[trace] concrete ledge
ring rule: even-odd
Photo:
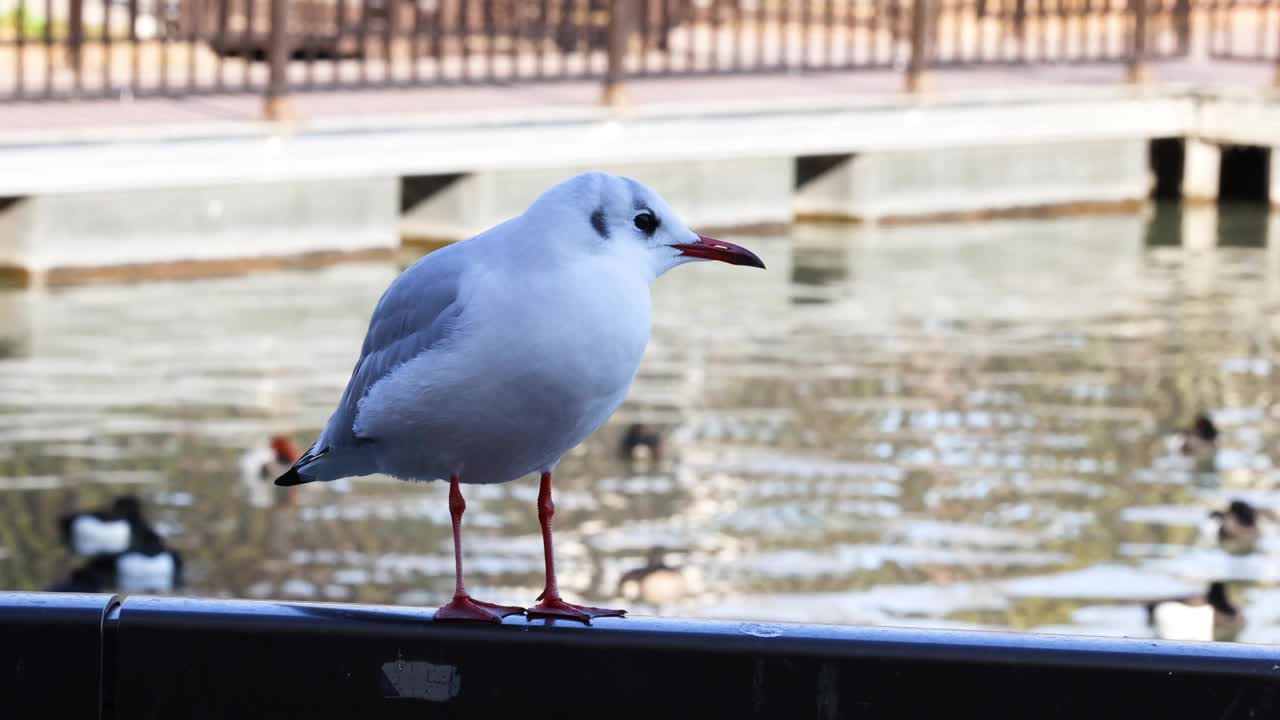
[[[1179,137],[1280,146],[1280,101],[1268,94],[1202,92],[1181,85],[1141,88],[1099,87],[863,98],[775,99],[643,107],[623,111],[581,108],[333,120],[286,128],[250,123],[196,128],[2,134],[0,147],[0,265],[3,283],[71,282],[142,277],[179,277],[271,266],[287,256],[341,257],[397,248],[418,252],[472,235],[523,210],[547,186],[581,169],[603,169],[635,176],[660,190],[693,227],[709,233],[780,227],[799,217],[900,223],[1121,211],[1140,205],[1150,192],[1145,145],[1152,138]],[[457,177],[399,217],[401,178]],[[795,187],[797,158],[856,157],[849,161]]]
[[[790,156],[781,156],[656,163],[479,172],[461,177],[408,210],[402,218],[402,233],[429,240],[464,239],[523,212],[545,189],[579,172],[594,169],[631,177],[655,189],[669,201],[687,224],[695,228],[743,228],[787,225],[793,221],[793,192],[795,165]]]
[[[396,256],[395,250],[388,248],[374,248],[364,250],[342,251],[317,251],[285,256],[143,263],[89,267],[50,268],[39,277],[44,284],[52,286],[106,282],[116,283],[161,280],[176,280],[235,275],[248,273],[292,269],[311,269],[344,262],[379,261],[393,260]]]
[[[0,196],[253,183],[586,167],[607,167],[912,149],[1196,135],[1202,98],[1176,86],[1139,92],[1100,88],[1092,91],[902,98],[872,102],[785,103],[766,98],[747,103],[651,109],[631,113],[567,112],[534,117],[491,112],[483,122],[475,117],[394,124],[350,121],[292,131],[248,126],[222,132],[210,127],[204,134],[176,133],[158,140],[144,133],[117,133],[109,140],[42,142],[23,141],[0,145]]]
[[[798,216],[882,221],[945,220],[1003,215],[1028,216],[1053,208],[1079,211],[1085,208],[1138,205],[1149,196],[1153,183],[1148,167],[1146,140],[1120,139],[974,147],[942,147],[925,150],[902,150],[859,154],[816,176],[798,190],[796,204]]]
[[[18,267],[42,281],[58,284],[103,279],[183,277],[327,262],[343,257],[362,257],[391,252],[399,245],[396,225],[399,184],[394,177],[355,180],[110,191],[93,194],[58,194],[29,197],[0,212],[0,266]]]

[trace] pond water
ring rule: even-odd
[[[1208,511],[1238,496],[1280,510],[1276,344],[1280,329],[1280,260],[1253,235],[1216,249],[1192,251],[1167,242],[1168,216],[1159,214],[895,227],[799,226],[786,237],[729,237],[760,252],[768,272],[708,264],[681,268],[656,283],[653,337],[635,388],[616,418],[563,461],[557,480],[557,546],[562,588],[591,604],[624,603],[635,613],[803,622],[985,628],[1147,636],[1143,601],[1202,591],[1209,580],[1224,580],[1248,619],[1241,641],[1280,643],[1280,529],[1273,525],[1254,555],[1227,555],[1203,532]],[[281,431],[308,445],[343,389],[375,300],[398,270],[391,263],[185,282],[0,293],[0,589],[41,589],[65,577],[77,563],[60,544],[57,519],[63,511],[101,506],[124,492],[140,496],[152,521],[186,557],[189,595],[438,605],[452,593],[452,560],[445,484],[407,485],[377,477],[299,488],[291,504],[261,481],[241,478],[239,457]],[[531,604],[543,582],[533,477],[504,485],[468,488],[465,540],[469,586],[487,601]],[[684,594],[657,603],[619,598],[620,575],[643,565],[654,546],[684,572]],[[1216,456],[1195,461],[1179,455],[1169,437],[1201,410],[1211,412],[1222,432]],[[653,425],[665,439],[659,459],[623,460],[618,449],[624,429],[635,421]],[[1227,214],[1219,227],[1260,228],[1264,223]]]

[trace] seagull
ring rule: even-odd
[[[618,594],[631,599],[640,599],[651,605],[670,605],[684,597],[688,591],[688,585],[682,568],[669,565],[665,562],[665,548],[655,547],[650,549],[645,566],[628,571],[619,578]]]
[[[433,251],[394,279],[374,309],[361,352],[340,402],[313,446],[275,484],[286,486],[380,473],[408,481],[448,480],[455,560],[455,594],[450,602],[435,612],[434,621],[500,621],[510,615],[581,621],[626,615],[624,610],[573,605],[563,600],[556,583],[552,537],[552,475],[562,456],[597,430],[623,402],[633,382],[651,330],[651,284],[665,272],[687,262],[712,260],[764,269],[762,260],[745,248],[692,232],[657,193],[633,179],[596,172],[579,174],[545,191],[521,214],[471,238]],[[459,484],[500,484],[534,473],[540,474],[538,514],[542,532],[546,581],[537,605],[527,609],[473,600],[463,582],[461,522],[466,506]]]

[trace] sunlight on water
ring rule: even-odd
[[[883,228],[799,227],[787,238],[731,238],[759,251],[768,272],[705,265],[680,269],[656,283],[653,339],[631,398],[614,419],[560,465],[556,516],[561,586],[600,605],[626,594],[618,581],[657,548],[685,573],[677,597],[631,599],[633,611],[711,618],[1033,630],[1146,636],[1143,601],[1201,591],[1210,579],[1227,580],[1249,620],[1241,641],[1280,642],[1280,529],[1273,524],[1254,555],[1231,555],[1215,547],[1207,512],[1237,497],[1280,511],[1274,350],[1280,296],[1275,251],[1240,246],[1197,252],[1148,243],[1145,217],[1120,216]],[[294,499],[239,470],[241,454],[281,431],[309,444],[344,387],[373,305],[398,268],[373,264],[202,281],[0,293],[0,588],[41,589],[64,577],[76,565],[57,537],[60,512],[103,505],[125,491],[142,497],[151,520],[188,559],[188,594],[439,605],[452,594],[452,559],[445,485],[405,485],[377,477],[299,489]],[[489,601],[530,603],[541,588],[542,563],[533,478],[469,489],[466,540],[469,585]],[[1222,433],[1216,458],[1185,459],[1169,438],[1199,410],[1211,411]],[[617,448],[625,427],[639,421],[661,430],[665,445],[658,460],[623,461]]]

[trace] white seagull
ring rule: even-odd
[[[562,456],[601,426],[624,401],[650,336],[651,283],[666,271],[692,260],[714,260],[763,268],[760,258],[740,246],[699,235],[686,227],[661,197],[638,181],[602,173],[584,173],[545,191],[524,213],[474,237],[428,254],[395,279],[375,307],[361,353],[341,401],[316,442],[276,483],[285,486],[381,473],[412,482],[449,478],[456,576],[455,597],[433,615],[436,621],[472,620],[499,622],[509,615],[580,620],[624,615],[626,611],[573,605],[563,601],[557,588],[553,558],[551,476]],[[546,583],[538,605],[528,609],[481,602],[470,598],[463,583],[460,525],[465,506],[459,483],[487,484],[507,482],[537,471],[541,476],[538,509],[544,544]]]

